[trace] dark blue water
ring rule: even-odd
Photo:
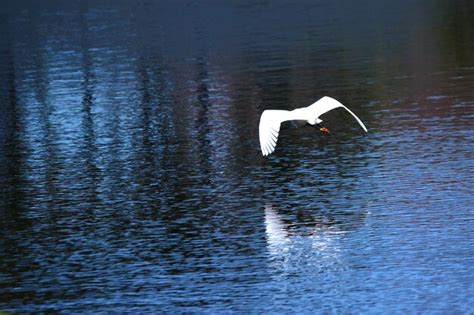
[[[349,2],[291,1],[53,1],[9,1],[0,10],[0,311],[24,312],[114,312],[361,313],[470,313],[474,307],[474,12],[472,1]],[[332,96],[353,109],[369,127],[365,135],[347,113],[337,110],[322,117],[332,136],[325,136],[311,128],[283,125],[275,154],[263,159],[258,144],[258,120],[264,109],[291,109],[308,105],[324,95]]]

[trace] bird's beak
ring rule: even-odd
[[[321,131],[321,132],[326,134],[330,134],[329,129],[325,127],[322,127],[318,129]]]

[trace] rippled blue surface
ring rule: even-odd
[[[474,309],[474,150],[474,23],[474,8],[469,1],[354,2],[284,1],[172,1],[38,2],[21,1],[4,5],[0,12],[0,223],[0,311],[24,312],[178,312],[307,313],[412,312],[468,313]],[[333,135],[325,137],[311,128],[283,125],[276,153],[264,159],[258,149],[258,119],[264,109],[290,109],[308,105],[323,95],[333,96],[354,110],[370,128],[365,135],[343,110],[322,116]]]

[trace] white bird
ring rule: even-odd
[[[349,109],[338,101],[326,95],[308,107],[294,109],[293,111],[281,110],[265,110],[261,115],[259,127],[259,135],[260,145],[263,156],[266,156],[272,153],[275,149],[278,138],[281,123],[287,121],[295,120],[304,121],[313,126],[317,126],[321,132],[329,134],[329,130],[319,124],[323,121],[318,117],[334,109],[341,107],[347,110],[357,121],[366,133],[367,129],[360,119]]]

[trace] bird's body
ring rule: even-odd
[[[264,156],[271,154],[274,150],[277,142],[281,123],[294,120],[303,121],[311,125],[319,125],[322,121],[319,117],[323,114],[336,108],[342,107],[348,111],[353,116],[366,133],[367,129],[360,119],[350,110],[338,101],[330,97],[325,96],[311,105],[307,107],[295,109],[291,111],[283,110],[265,110],[261,115],[259,127],[259,135],[261,150]],[[321,127],[320,130],[327,133],[329,132],[326,128]]]

